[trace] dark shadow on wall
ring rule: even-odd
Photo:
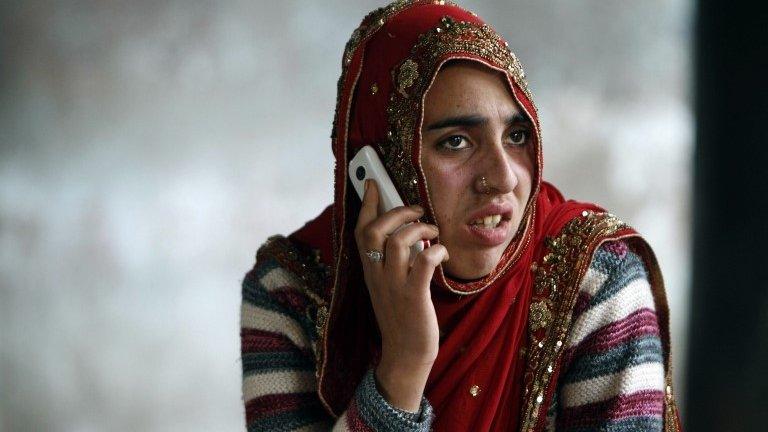
[[[687,375],[686,431],[766,431],[768,399],[768,257],[768,92],[768,9],[758,2],[732,3],[715,0],[699,0],[697,10],[695,79],[696,143],[694,166],[694,228],[692,293]]]

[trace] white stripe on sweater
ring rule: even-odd
[[[268,272],[260,279],[260,283],[264,286],[267,292],[269,292],[279,288],[288,287],[296,288],[304,285],[303,281],[295,275],[281,267],[276,267]]]
[[[653,298],[648,280],[643,277],[632,281],[623,287],[611,297],[597,305],[589,308],[579,316],[573,325],[568,342],[569,347],[577,346],[585,338],[594,331],[614,322],[623,319],[633,312],[643,308],[655,309]]]
[[[568,384],[562,387],[561,400],[564,407],[568,408],[606,400],[620,394],[627,395],[642,390],[657,390],[662,391],[664,386],[664,369],[662,364],[658,362],[646,363],[624,369],[616,373],[600,376],[583,381]]]
[[[243,379],[243,397],[246,403],[255,398],[265,395],[312,392],[316,390],[316,380],[314,371],[302,371],[292,370],[290,371],[271,372],[248,375]]]
[[[309,345],[305,334],[303,330],[295,320],[284,314],[259,307],[244,301],[241,307],[241,327],[247,329],[255,329],[268,331],[282,334],[289,338],[297,347],[304,349]]]
[[[350,431],[347,424],[348,423],[347,418],[348,418],[347,413],[347,411],[343,411],[345,412],[339,417],[334,426],[332,430],[332,432],[346,432]]]
[[[591,267],[590,266],[581,281],[579,291],[588,294],[590,298],[596,294],[599,289],[603,286],[608,277],[608,275]]]

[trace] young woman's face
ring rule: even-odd
[[[426,178],[430,197],[440,233],[439,240],[448,250],[451,259],[442,265],[450,276],[463,279],[477,279],[490,273],[498,263],[506,247],[512,240],[521,222],[523,213],[532,189],[533,166],[533,127],[510,93],[509,87],[501,73],[477,63],[459,62],[443,68],[438,74],[425,99],[422,138],[421,162]]]

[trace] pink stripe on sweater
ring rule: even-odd
[[[260,419],[277,415],[281,413],[296,410],[311,404],[316,401],[316,393],[287,393],[285,394],[272,394],[266,395],[252,399],[246,402],[245,406],[246,412],[246,421],[249,425]]]
[[[241,347],[242,353],[247,353],[269,351],[285,351],[297,349],[294,343],[283,334],[267,331],[255,329],[241,329]]]
[[[558,429],[583,428],[596,426],[595,422],[615,421],[631,417],[661,417],[663,413],[664,393],[658,390],[643,390],[630,394],[618,395],[610,399],[577,407],[563,409],[557,418]]]
[[[295,311],[303,312],[306,308],[309,301],[306,296],[292,287],[287,286],[276,289],[273,289],[270,294],[277,301]]]
[[[622,259],[625,257],[629,249],[627,244],[623,241],[610,241],[602,245],[602,249],[612,253]]]
[[[659,336],[659,331],[657,318],[655,312],[648,308],[642,308],[630,314],[625,318],[607,325],[592,333],[581,343],[575,347],[569,348],[569,351],[573,351],[572,355],[582,355],[603,352],[634,339],[650,335]]]

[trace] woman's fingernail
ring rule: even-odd
[[[370,179],[366,179],[364,183],[364,192],[368,192],[367,191],[369,187]]]
[[[412,205],[411,208],[412,209],[419,212],[423,212],[424,211],[422,207],[418,205]]]

